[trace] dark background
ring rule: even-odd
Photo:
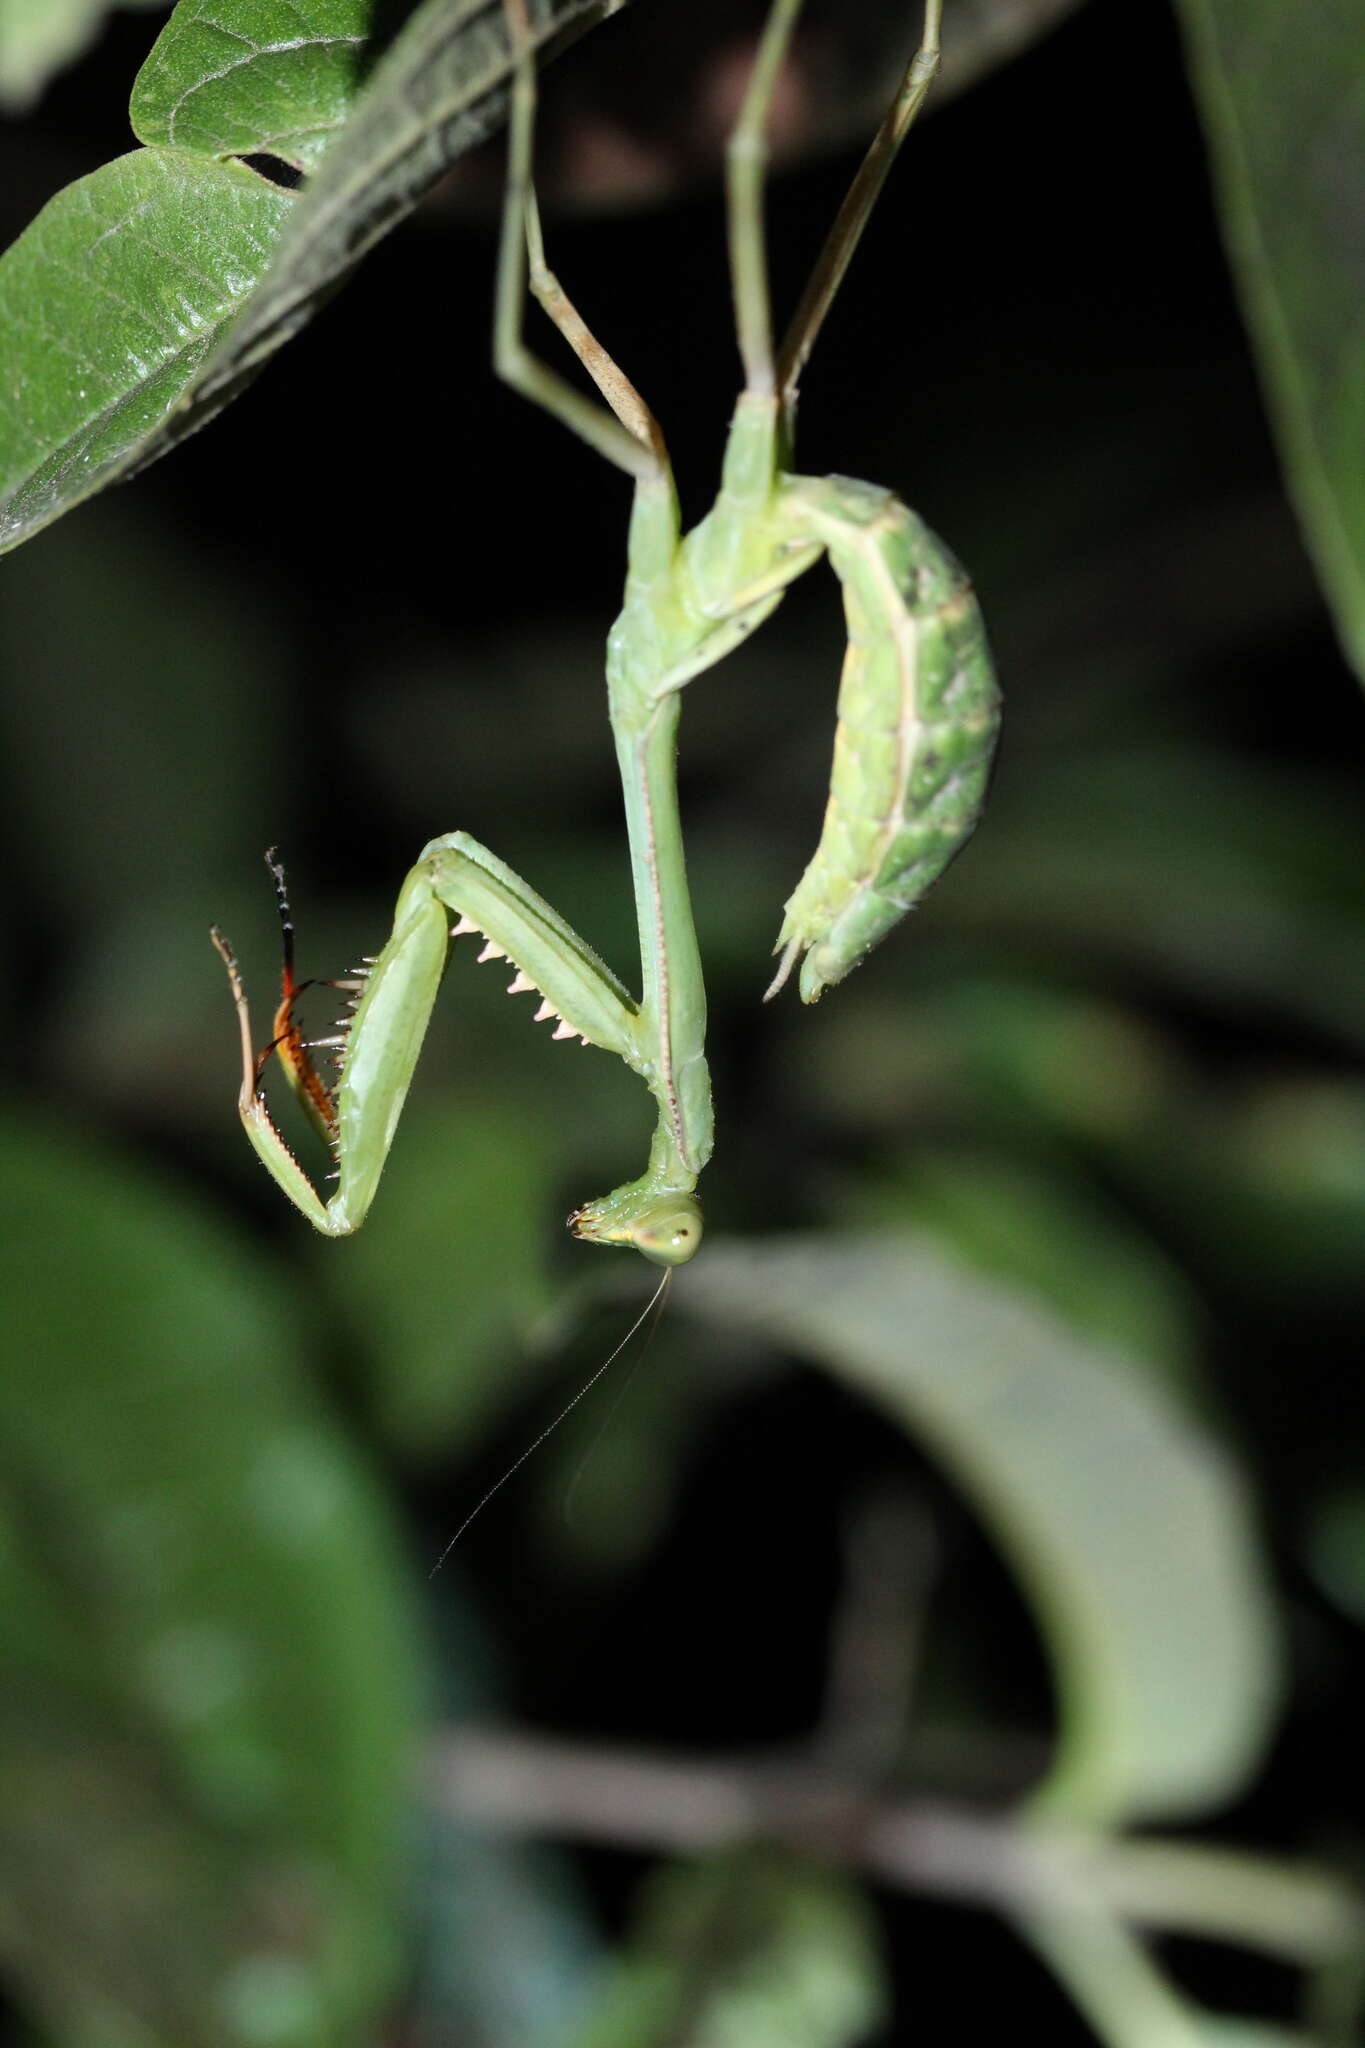
[[[1219,1830],[1268,1847],[1359,1845],[1345,1806],[1362,1672],[1358,1631],[1306,1562],[1320,1504],[1359,1484],[1362,1171],[1351,1174],[1365,1007],[1314,937],[1359,897],[1361,713],[1286,504],[1221,247],[1175,25],[1159,7],[1092,4],[916,132],[803,385],[800,467],[876,479],[907,497],[974,571],[1008,704],[997,783],[978,842],[884,954],[817,1013],[760,1004],[768,946],[819,822],[841,636],[834,584],[812,575],[750,650],[688,692],[681,752],[698,919],[714,992],[720,1146],[707,1186],[710,1228],[754,1230],[906,1219],[955,1228],[941,1162],[1051,1179],[1162,1272],[1179,1352],[1251,1470],[1287,1590],[1298,1690],[1262,1789]],[[4,565],[6,935],[14,1083],[79,1128],[117,1134],[226,1202],[283,1259],[291,1224],[238,1138],[232,1019],[204,928],[227,925],[264,1009],[276,943],[260,850],[278,842],[289,863],[306,972],[334,972],[383,937],[396,884],[427,837],[462,825],[529,875],[629,979],[634,935],[598,652],[619,597],[628,488],[564,432],[496,384],[488,368],[494,223],[456,192],[398,231],[232,411],[154,470],[74,514]],[[892,1484],[936,1527],[925,1733],[910,1779],[990,1794],[1028,1781],[1048,1717],[1047,1681],[1022,1610],[965,1512],[895,1434],[812,1374],[757,1375],[696,1402],[685,1383],[689,1339],[668,1328],[607,1432],[571,1529],[559,1517],[563,1488],[606,1409],[493,1504],[462,1554],[515,1717],[564,1732],[721,1751],[799,1741],[817,1718],[848,1519],[871,1490]],[[545,194],[553,265],[664,422],[689,519],[707,508],[736,383],[718,188],[703,183],[647,210],[564,217]],[[470,972],[450,983],[428,1055],[433,1089],[525,1105],[527,1143],[553,1141],[551,1217],[628,1174],[647,1123],[632,1084],[510,1022]],[[130,16],[0,144],[0,230],[7,241],[56,187],[127,146],[125,96],[157,20]],[[1036,1966],[982,1917],[888,1899],[887,1924],[905,1961],[905,2022],[971,1970],[981,2029],[1024,2012],[1065,2040],[1084,2035]],[[396,1460],[418,1568],[554,1407],[541,1372],[456,1454],[440,1437]],[[852,168],[843,157],[785,171],[770,202],[775,291],[789,305]],[[637,1401],[668,1447],[658,1529],[608,1526],[602,1501],[629,1455]],[[385,1456],[362,1339],[332,1304],[319,1311],[331,1385],[376,1456]],[[1269,2014],[1289,2009],[1280,1972],[1201,1951],[1176,1960],[1202,1994]],[[1264,973],[1255,901],[1281,851],[1285,888],[1312,907],[1297,954]],[[625,1280],[557,1366],[566,1394],[628,1321]],[[1185,834],[1192,848],[1191,930],[1180,958],[1139,942],[1142,909],[1179,910]],[[638,1861],[599,1851],[584,1866],[608,1927],[628,1908]],[[1053,1013],[1095,1023],[1082,1061],[1027,1050]],[[547,99],[600,58],[610,24],[547,75]],[[544,1229],[553,1287],[578,1285],[577,1253]],[[998,1745],[931,1739],[965,1719],[1015,1731]],[[1122,864],[1131,813],[1133,864],[1104,925],[1104,863]],[[1121,772],[1160,756],[1149,806]],[[672,8],[657,35],[686,36],[687,9]]]

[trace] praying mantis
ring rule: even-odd
[[[343,981],[354,1012],[336,1040],[305,1042],[296,1019],[292,932],[281,869],[272,861],[285,935],[284,987],[270,1043],[257,1054],[242,979],[230,944],[214,929],[237,1008],[241,1045],[240,1116],[253,1147],[285,1194],[321,1233],[342,1237],[361,1225],[377,1190],[454,938],[482,936],[478,959],[511,965],[510,993],[538,993],[537,1020],[555,1020],[553,1036],[607,1049],[642,1077],[658,1114],[644,1173],[569,1216],[577,1238],[632,1247],[667,1269],[693,1258],[703,1239],[697,1183],[714,1145],[704,982],[688,887],[676,783],[677,735],[683,688],[730,653],[772,613],[793,580],[825,556],[841,583],[849,640],[840,689],[829,799],[818,847],[785,909],[771,998],[796,966],[806,1003],[845,976],[925,892],[969,837],[983,804],[1000,706],[978,607],[961,567],[924,524],[888,491],[843,477],[805,478],[791,469],[798,382],[882,185],[937,71],[942,0],[925,0],[920,44],[833,226],[779,350],[773,344],[764,237],[765,123],[801,0],[773,0],[726,157],[726,198],[732,290],[744,381],[729,431],[716,504],[684,535],[665,441],[653,413],[583,320],[547,264],[532,177],[536,82],[528,0],[504,0],[513,61],[507,178],[498,263],[493,361],[503,380],[573,430],[634,481],[624,605],[607,639],[607,700],[623,792],[640,949],[641,993],[637,999],[532,886],[464,831],[432,839],[403,883],[387,944]],[[262,1080],[272,1053],[334,1158],[335,1192],[325,1201],[273,1123]],[[528,290],[565,339],[601,395],[598,404],[533,355],[522,338]],[[329,1088],[311,1059],[319,1043],[336,1055],[340,1078]]]

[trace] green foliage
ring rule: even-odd
[[[1321,0],[1308,19],[1296,0],[1180,0],[1222,203],[1224,230],[1259,357],[1289,483],[1346,652],[1365,679],[1365,308],[1361,264],[1361,194],[1365,187],[1365,46],[1354,0]]]
[[[262,273],[293,199],[238,162],[220,163],[157,148],[128,154],[58,194],[0,261],[0,315],[8,341],[0,412],[0,547],[14,545],[148,456],[166,430],[166,418],[193,384],[221,332]]]
[[[41,93],[47,82],[61,67],[78,56],[95,36],[114,6],[159,6],[165,0],[6,0],[0,11],[0,109],[12,114],[27,108]]]
[[[334,132],[343,126],[362,78],[366,41],[375,11],[373,0],[250,0],[230,10],[225,23],[219,0],[182,0],[137,77],[129,112],[140,141],[214,159],[268,153],[302,170],[314,170]]]
[[[493,124],[507,65],[501,18],[432,0],[417,9],[366,82],[380,0],[300,7],[281,0],[238,0],[233,8],[181,0],[134,86],[131,118],[144,147],[58,193],[0,260],[0,322],[6,341],[0,384],[0,552],[16,546],[84,498],[153,460],[213,416],[306,320],[339,278]],[[267,152],[316,173],[299,201],[238,159]],[[603,10],[600,0],[558,0],[537,15],[541,38]]]
[[[1060,1748],[1035,1807],[1090,1821],[1188,1813],[1223,1803],[1240,1789],[1261,1759],[1275,1702],[1273,1625],[1247,1501],[1226,1454],[1146,1376],[1074,1334],[1014,1293],[967,1273],[911,1237],[857,1242],[794,1241],[714,1249],[687,1292],[687,1307],[805,1351],[883,1405],[929,1447],[970,1500],[1010,1561],[1049,1641],[1061,1707]]]
[[[865,1908],[851,1888],[816,1870],[763,1851],[661,1870],[647,1888],[638,1926],[590,2025],[571,2037],[571,2048],[667,2048],[684,2041],[688,2048],[856,2048],[881,2019],[885,2002],[874,1932]]]
[[[3,1493],[0,1732],[0,1902],[10,1963],[64,2045],[122,2042],[296,2044],[363,2039],[396,1965],[395,1885],[412,1736],[413,1683],[402,1577],[386,1513],[305,1381],[290,1298],[223,1228],[117,1158],[11,1118],[4,1131],[0,1232],[9,1339],[0,1434]],[[79,1245],[80,1286],[72,1286],[71,1244]]]
[[[468,825],[511,853],[618,963],[631,941],[604,799],[599,651],[619,544],[619,486],[593,495],[580,453],[484,403],[485,345],[457,316],[410,320],[388,290],[330,383],[325,348],[313,358],[324,434],[265,381],[233,447],[206,436],[184,464],[56,529],[8,565],[0,610],[7,1072],[50,1105],[0,1144],[0,1946],[7,1992],[53,2048],[373,2043],[408,2032],[443,2048],[858,2041],[889,1996],[882,1967],[903,1964],[916,2021],[938,1948],[984,2010],[968,1914],[923,1920],[876,1869],[885,1928],[865,1914],[864,1836],[820,1837],[835,1869],[773,1851],[678,1865],[679,1839],[621,1839],[593,1864],[594,1902],[545,1846],[481,1834],[439,1768],[440,1721],[505,1710],[598,1752],[646,1740],[682,1788],[721,1750],[767,1788],[769,1749],[835,1777],[845,1813],[909,1812],[920,1799],[977,1829],[978,1857],[916,1880],[1005,1914],[1112,2048],[1338,2048],[1356,2024],[1359,1910],[1346,1881],[1294,1862],[1305,1843],[1358,1863],[1352,1769],[1365,1561],[1359,1320],[1365,1307],[1364,832],[1357,705],[1316,636],[1313,594],[1255,468],[1254,420],[1221,407],[1227,370],[1124,293],[1161,251],[1120,250],[1036,202],[1028,172],[1049,130],[1084,124],[1074,78],[1009,160],[1033,221],[1050,221],[1017,299],[993,284],[1019,229],[995,170],[938,319],[888,334],[873,255],[868,326],[806,399],[829,460],[951,502],[1006,678],[1010,738],[980,838],[900,944],[810,1015],[758,1006],[772,918],[817,818],[837,651],[815,599],[702,711],[689,764],[688,846],[712,977],[723,1149],[706,1256],[679,1278],[658,1342],[634,1380],[609,1393],[503,1489],[414,1614],[425,1570],[468,1510],[624,1334],[643,1294],[619,1266],[590,1305],[557,1221],[577,1188],[607,1182],[640,1142],[639,1106],[614,1061],[547,1047],[492,975],[460,961],[377,1210],[353,1244],[314,1243],[270,1204],[232,1118],[235,1049],[207,928],[218,917],[264,992],[277,942],[258,850],[279,839],[291,861],[305,973],[342,973],[392,917],[392,886],[423,839]],[[199,424],[293,329],[498,107],[488,17],[430,4],[387,48],[272,49],[273,5],[181,5],[134,92],[140,150],[60,193],[0,261],[0,434],[13,542]],[[1358,293],[1351,288],[1359,37],[1298,10],[1186,0],[1231,236],[1299,503],[1345,640],[1361,645]],[[878,1741],[841,1750],[840,1630],[866,1648],[856,1593],[859,1517],[877,1488],[915,1489],[927,1564],[902,1526],[870,1592],[872,1655],[854,1661]],[[550,230],[577,258],[564,279],[622,323],[654,245],[680,252],[688,219]],[[5,9],[11,92],[33,90],[97,8]],[[1228,1835],[1282,1844],[1271,1859],[1180,1837],[1129,1836],[1237,1802]],[[478,482],[477,516],[414,517],[437,472]],[[632,1936],[595,1976],[604,1927],[657,1846]],[[660,317],[704,380],[703,285]],[[1221,1957],[1204,1982],[1205,1943],[1235,1943],[1276,1961],[1248,1990]],[[1206,2004],[1265,2008],[1297,1969],[1309,1996],[1275,2022],[1215,2016]],[[216,22],[253,22],[254,55],[224,73]],[[237,160],[262,151],[304,167],[299,194]],[[1289,1558],[1291,1601],[1273,1607],[1263,1523]],[[550,1802],[524,1824],[562,1841],[578,1810]],[[428,1737],[415,1737],[414,1669],[429,1673]],[[420,252],[464,292],[467,256]]]

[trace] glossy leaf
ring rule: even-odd
[[[992,1532],[1031,1604],[1053,1660],[1060,1715],[1059,1753],[1035,1804],[1042,1810],[1092,1819],[1199,1811],[1231,1797],[1259,1762],[1270,1728],[1278,1677],[1278,1653],[1249,1504],[1224,1452],[1155,1380],[1060,1323],[1030,1300],[958,1267],[923,1239],[889,1237],[857,1240],[779,1239],[746,1247],[714,1245],[678,1294],[678,1306],[760,1334],[816,1360],[882,1405],[937,1456]]]
[[[574,2048],[844,2048],[863,2042],[882,2016],[884,1994],[870,1917],[851,1888],[829,1875],[764,1852],[748,1852],[712,1861],[665,1869],[649,1885],[639,1929],[615,1972],[602,2006],[590,2024],[570,2038]]]
[[[6,340],[0,375],[0,550],[12,547],[185,430],[166,421],[255,283],[294,199],[239,163],[217,164],[160,148],[128,153],[59,193],[0,260],[0,329]]]
[[[297,332],[332,285],[417,203],[460,155],[494,129],[503,118],[509,61],[504,9],[485,0],[425,0],[378,63],[341,134],[327,153],[248,308],[206,367],[192,400],[194,414],[216,410],[241,377]],[[541,42],[618,10],[625,0],[541,0],[530,12]]]
[[[1365,179],[1365,44],[1356,0],[1318,0],[1308,13],[1296,0],[1181,0],[1197,91],[1210,141],[1226,239],[1255,343],[1289,483],[1346,651],[1365,678],[1365,282],[1361,252]]]
[[[32,1125],[7,1124],[0,1142],[0,1247],[9,1334],[0,1402],[0,1900],[8,1968],[64,2048],[119,2042],[297,2047],[368,2039],[395,1962],[397,1880],[411,1742],[412,1677],[401,1572],[371,1488],[307,1386],[288,1300],[176,1191]]]
[[[336,129],[343,125],[357,89],[376,0],[196,0],[181,0],[138,75],[129,111],[139,140],[217,158],[266,152],[304,170],[313,170]]]
[[[96,490],[160,455],[222,408],[270,354],[294,333],[355,261],[410,210],[457,156],[502,119],[508,63],[502,7],[428,0],[398,34],[360,91],[364,52],[328,56],[315,40],[292,71],[265,31],[280,15],[272,0],[238,0],[229,20],[257,25],[256,56],[215,85],[208,75],[207,13],[195,5],[170,23],[137,89],[137,118],[148,134],[168,134],[212,150],[243,146],[319,165],[305,195],[297,198],[237,161],[220,162],[158,145],[119,159],[59,193],[0,260],[0,329],[6,340],[0,383],[0,553],[18,544]],[[547,0],[533,12],[542,46],[612,11],[625,0]],[[358,90],[343,130],[318,161],[321,140],[342,121],[350,90]],[[343,26],[351,34],[360,0],[348,0]]]

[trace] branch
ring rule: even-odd
[[[598,1748],[512,1731],[462,1726],[440,1735],[429,1754],[426,1784],[432,1804],[452,1818],[510,1834],[548,1836],[636,1851],[702,1853],[762,1839],[817,1854],[901,1889],[1009,1912],[1101,1907],[1135,1928],[1235,1942],[1307,1967],[1333,1960],[1365,1937],[1365,1905],[1333,1876],[1312,1866],[1170,1840],[1116,1838],[930,1800],[886,1798],[817,1764],[672,1757]]]

